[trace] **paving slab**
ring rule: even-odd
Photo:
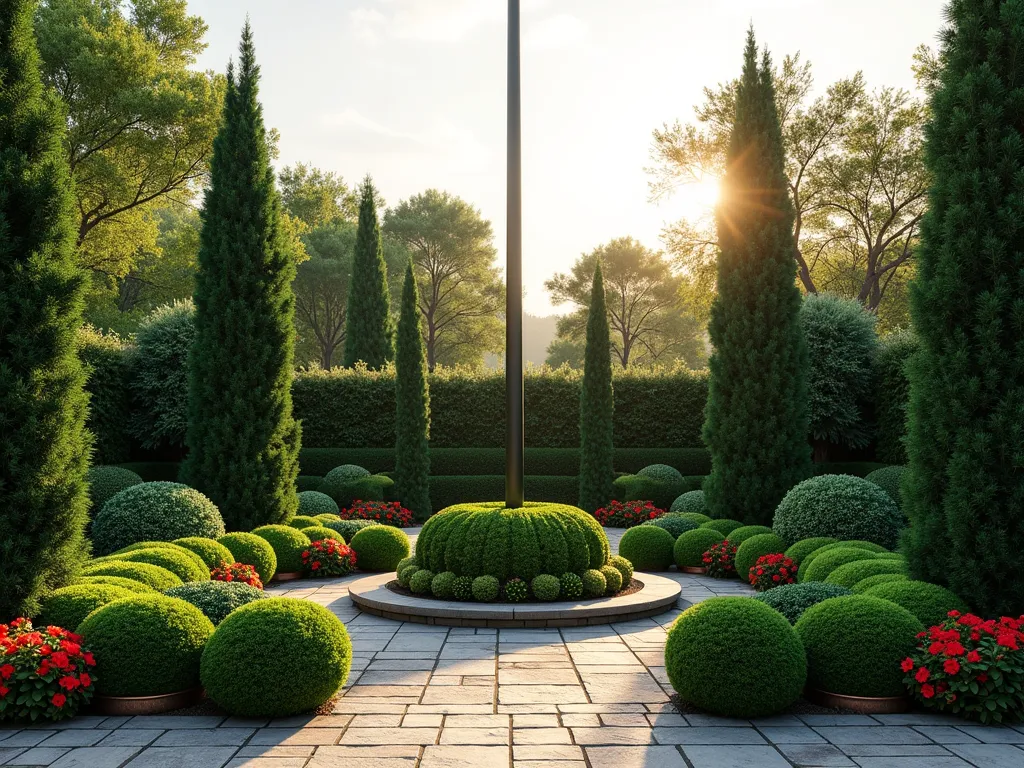
[[[976,745],[953,745],[949,747],[950,751],[974,764],[983,768],[1021,768],[1024,764],[1024,751],[1018,747],[1006,744],[978,744]]]
[[[688,768],[677,748],[664,746],[648,746],[646,747],[589,747],[585,749],[591,768]]]
[[[172,748],[150,747],[144,750],[127,764],[126,768],[222,768],[232,757],[236,750],[230,747],[176,747]]]
[[[770,746],[709,746],[684,746],[683,752],[694,768],[790,768],[790,763],[780,753]]]

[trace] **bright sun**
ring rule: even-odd
[[[721,179],[713,176],[706,176],[699,181],[682,185],[676,190],[674,203],[678,205],[681,210],[681,214],[688,219],[693,220],[701,218],[712,213],[720,198],[721,190]]]

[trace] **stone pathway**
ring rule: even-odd
[[[892,768],[1024,768],[1024,728],[975,727],[962,720],[934,715],[847,716],[789,715],[750,721],[677,714],[668,699],[672,691],[662,665],[666,630],[685,605],[714,595],[750,593],[743,583],[671,574],[682,586],[681,606],[653,619],[602,626],[549,630],[447,628],[391,621],[360,613],[347,597],[348,585],[359,577],[270,588],[270,593],[315,601],[328,607],[346,623],[353,642],[354,659],[350,679],[333,715],[272,720],[168,716],[124,718],[81,717],[66,723],[19,730],[0,726],[0,765],[75,768],[496,768],[780,768],[791,766]]]

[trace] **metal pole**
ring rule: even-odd
[[[522,349],[522,237],[521,168],[520,25],[520,0],[509,0],[508,62],[507,195],[506,335],[506,417],[507,421],[505,503],[508,508],[520,508],[524,501],[524,405]]]

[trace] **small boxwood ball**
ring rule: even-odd
[[[166,595],[184,600],[200,609],[215,626],[219,624],[234,610],[253,601],[267,598],[262,590],[240,582],[209,581],[205,582],[187,584],[167,590]]]
[[[321,522],[313,516],[303,515],[296,515],[287,522],[289,526],[302,530],[306,528],[320,526]]]
[[[180,599],[154,594],[137,595],[112,602],[90,613],[77,629],[84,639],[82,643],[94,653],[96,660],[97,694],[111,696],[152,696],[188,690],[199,686],[199,662],[205,646],[213,633],[213,624],[198,608]]]
[[[461,576],[456,578],[453,584],[452,590],[454,598],[459,601],[467,601],[473,598],[472,586],[474,578],[466,576]]]
[[[766,526],[741,526],[740,528],[734,529],[726,536],[727,540],[732,544],[738,547],[747,540],[755,536],[772,533],[772,529]],[[780,553],[785,549],[779,549]]]
[[[866,550],[876,554],[880,554],[893,555],[898,553],[890,552],[885,548],[880,545],[873,542],[862,540],[845,540],[838,543],[838,546],[852,547]]]
[[[511,603],[517,603],[526,600],[529,596],[529,588],[526,582],[520,578],[514,577],[506,582],[503,588],[505,599]]]
[[[185,553],[165,548],[146,548],[112,556],[120,561],[146,563],[164,568],[174,573],[185,583],[192,582],[208,581],[210,577],[210,572],[201,558],[189,551]]]
[[[415,556],[411,556],[401,560],[396,566],[396,573],[399,573],[404,568],[409,565],[416,565],[417,563]]]
[[[446,600],[451,600],[454,596],[453,590],[456,574],[450,571],[446,571],[435,575],[431,581],[430,590],[435,597]]]
[[[235,532],[226,535],[218,539],[218,543],[224,545],[232,554],[236,562],[253,566],[256,570],[262,583],[267,584],[273,577],[277,570],[277,558],[274,550],[270,543],[263,538],[251,533]]]
[[[156,590],[146,584],[133,579],[115,576],[82,576],[76,582],[76,584],[103,584],[122,588],[136,594],[156,593]]]
[[[348,543],[356,553],[359,570],[370,572],[382,572],[395,570],[398,562],[410,555],[410,544],[408,536],[401,530],[390,526],[376,525],[359,530]]]
[[[609,565],[619,571],[622,578],[622,586],[624,587],[629,585],[633,578],[634,569],[632,563],[625,558],[619,555],[614,555],[609,560]]]
[[[753,596],[753,599],[763,602],[783,615],[791,624],[795,624],[806,610],[813,605],[828,599],[849,595],[851,591],[847,588],[821,582],[808,582],[782,585]]]
[[[898,581],[904,581],[909,580],[908,575],[901,573],[884,573],[868,577],[852,586],[852,592],[859,594],[864,593],[876,585]]]
[[[661,464],[655,464],[644,467],[635,474],[642,476],[648,477],[663,483],[678,483],[683,481],[683,476],[679,471],[669,465]]]
[[[324,526],[336,531],[342,535],[346,542],[350,542],[357,532],[365,528],[382,525],[374,521],[366,520],[343,520],[324,523]]]
[[[57,626],[74,632],[82,621],[94,610],[116,600],[133,596],[134,592],[121,587],[105,584],[76,584],[55,590],[45,597],[42,606],[42,611],[35,623],[38,627]]]
[[[945,621],[949,612],[954,610],[964,613],[970,612],[967,604],[951,591],[940,586],[925,582],[913,580],[905,580],[878,584],[866,590],[863,594],[892,602],[909,611],[927,628],[940,624]]]
[[[325,476],[325,480],[330,477],[334,482],[343,483],[347,483],[371,475],[370,471],[360,466],[352,464],[347,464],[336,467]]]
[[[232,612],[219,626],[202,654],[201,679],[208,695],[214,702],[232,715],[244,717],[283,717],[312,711],[333,697],[344,684],[350,669],[352,654],[350,639],[343,623],[325,607],[308,601],[284,598],[273,598],[250,603]]]
[[[338,514],[328,513],[316,514],[315,517],[321,524],[325,524],[331,522],[340,522],[341,518]]]
[[[397,579],[400,585],[408,588],[412,577],[417,571],[421,570],[417,565],[413,564],[402,567],[397,570]]]
[[[432,582],[435,576],[434,573],[426,569],[420,569],[413,574],[409,581],[409,587],[411,591],[417,594],[430,594]]]
[[[682,699],[713,715],[741,718],[764,717],[777,713],[789,706],[800,696],[807,676],[807,663],[803,647],[792,626],[777,612],[765,605],[745,597],[724,597],[708,599],[684,611],[669,630],[665,648],[666,671],[673,686]]]
[[[684,532],[695,529],[699,526],[696,523],[676,515],[666,515],[646,522],[642,525],[650,525],[662,528],[670,533],[674,539]]]
[[[702,527],[680,535],[675,541],[673,551],[674,561],[679,568],[688,567],[704,567],[703,555],[714,545],[724,540],[724,535],[715,529]]]
[[[924,630],[922,623],[906,609],[881,598],[853,594],[824,601],[807,609],[794,627],[806,650],[808,661],[808,685],[824,692],[863,697],[886,697],[903,695],[905,690],[900,662],[914,651],[917,642],[916,635]]]
[[[906,561],[893,559],[876,559],[857,561],[843,565],[833,570],[825,580],[828,583],[838,584],[852,589],[856,584],[868,577],[881,574],[904,574],[908,571]]]
[[[619,546],[619,555],[625,558],[637,569],[643,571],[658,571],[667,569],[672,563],[673,544],[678,540],[662,528],[641,525],[627,530],[622,536]]]
[[[772,533],[762,533],[748,538],[739,545],[735,557],[735,565],[737,574],[741,580],[747,581],[750,570],[761,556],[770,554],[783,553],[785,549],[785,544],[779,537]]]
[[[864,479],[877,485],[884,490],[897,505],[902,506],[901,489],[902,478],[906,471],[906,467],[895,465],[876,470],[866,475]]]
[[[160,592],[176,586],[180,586],[183,582],[178,576],[164,568],[146,563],[138,562],[109,561],[100,563],[86,564],[82,572],[83,576],[111,576],[131,579],[142,583],[154,590]]]
[[[588,569],[582,575],[582,585],[584,596],[592,598],[604,596],[607,588],[607,583],[604,575],[600,570]]]
[[[323,514],[328,514],[337,516],[339,512],[339,508],[335,501],[327,494],[317,491],[303,491],[298,494],[299,503],[298,514],[302,516],[308,516],[316,518]]]
[[[190,551],[199,556],[204,562],[207,568],[211,570],[225,563],[230,564],[235,563],[235,558],[227,547],[213,539],[202,537],[185,537],[174,541],[173,543]]]
[[[579,575],[571,572],[567,572],[562,574],[559,580],[560,584],[560,594],[565,599],[576,600],[582,597],[584,589],[582,580]]]
[[[859,549],[840,547],[842,548],[833,549],[816,556],[805,568],[801,567],[799,574],[799,581],[825,581],[831,573],[839,567],[848,563],[874,559],[874,553]]]
[[[610,565],[600,568],[600,573],[604,576],[606,584],[605,594],[609,596],[616,594],[623,588],[623,575],[618,569]]]
[[[339,542],[345,544],[346,542],[343,536],[339,533],[322,525],[317,525],[301,529],[304,534],[313,542],[331,539]]]
[[[837,543],[836,539],[829,537],[815,537],[799,541],[784,550],[784,554],[789,557],[802,566],[806,557],[815,551],[827,545]]]
[[[878,553],[875,553],[875,560],[901,560],[905,561],[905,557],[899,553],[893,552],[882,552]]]
[[[550,602],[558,599],[561,587],[559,579],[553,575],[547,574],[542,574],[535,577],[531,583],[531,588],[534,595],[538,600],[545,602]]]
[[[279,573],[291,573],[303,571],[301,553],[310,546],[311,542],[310,538],[298,529],[284,525],[266,525],[252,530],[253,534],[265,540],[273,548]]]
[[[711,520],[711,518],[705,514],[706,510],[706,504],[703,490],[695,490],[683,493],[676,497],[669,509],[670,513],[679,513],[688,515],[691,520],[699,525],[703,523]]]
[[[496,577],[488,575],[484,575],[473,579],[471,590],[474,600],[481,602],[491,602],[497,599],[500,591],[500,583]]]
[[[714,519],[701,524],[702,528],[710,529],[719,532],[725,537],[735,530],[744,526],[740,521],[729,519]]]
[[[142,477],[133,471],[118,466],[94,466],[87,471],[86,478],[89,488],[90,510],[91,515],[95,515],[109,499],[125,489],[144,482]]]
[[[806,555],[800,562],[802,573],[806,573],[814,559],[828,552],[838,549],[857,549],[869,552],[873,555],[877,553],[861,542],[834,542],[817,548]]]

